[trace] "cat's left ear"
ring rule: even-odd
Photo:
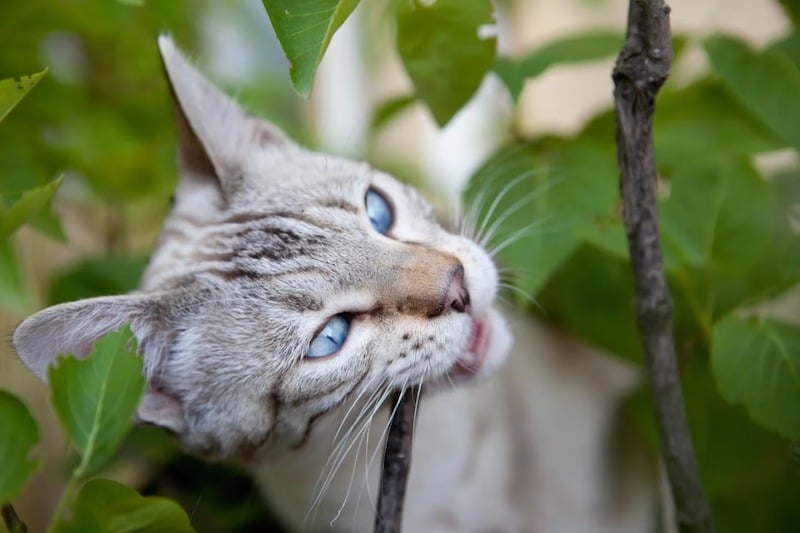
[[[128,323],[139,344],[139,352],[144,360],[145,374],[150,377],[169,354],[173,332],[168,311],[168,306],[164,305],[167,294],[149,293],[93,298],[52,306],[29,317],[18,326],[13,335],[12,343],[21,360],[42,380],[47,381],[47,370],[56,360],[60,354],[70,353],[80,358],[86,357],[90,352],[95,341],[105,334],[119,329],[123,324]],[[152,382],[140,405],[137,415],[140,421],[156,424],[178,433],[184,429],[183,410],[179,399],[160,390],[153,389]]]
[[[278,128],[263,120],[250,116],[235,102],[219,90],[191,65],[169,37],[161,35],[157,40],[172,94],[177,126],[180,165],[182,178],[216,181],[224,197],[229,199],[239,191],[243,166],[254,151],[274,150],[277,154],[297,147]]]

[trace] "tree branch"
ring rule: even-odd
[[[652,131],[655,96],[668,77],[672,56],[669,8],[663,0],[630,0],[626,38],[613,72],[617,130],[617,158],[621,179],[620,185],[623,202],[623,219],[627,235],[635,284],[637,325],[642,340],[660,435],[662,452],[676,508],[677,521],[682,532],[708,532],[713,530],[710,510],[702,488],[685,413],[672,334],[672,302],[664,271],[659,237],[656,201],[656,176]]]
[[[397,533],[401,532],[402,512],[408,474],[410,470],[415,410],[420,397],[415,397],[409,389],[404,392],[397,392],[391,405],[396,405],[389,428],[384,456],[379,496],[374,528],[374,533]]]

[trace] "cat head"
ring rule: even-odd
[[[148,385],[137,415],[141,422],[156,424],[174,432],[190,450],[211,456],[247,455],[267,446],[300,446],[317,418],[340,404],[394,388],[426,382],[459,381],[490,372],[503,361],[511,341],[506,326],[494,306],[498,273],[486,252],[469,239],[445,231],[435,219],[430,205],[413,189],[362,163],[307,151],[265,121],[250,116],[196,72],[167,37],[158,42],[174,99],[179,141],[179,179],[174,204],[137,293],[84,300],[50,307],[26,319],[14,332],[13,343],[22,360],[41,378],[60,352],[86,356],[96,338],[129,322],[138,339]]]

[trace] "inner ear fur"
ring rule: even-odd
[[[202,184],[212,183],[218,187],[223,199],[229,199],[236,194],[241,184],[242,166],[254,149],[267,149],[286,150],[295,145],[277,128],[265,121],[250,116],[234,101],[219,90],[191,65],[168,36],[160,36],[158,43],[172,98],[175,112],[178,138],[178,150],[182,181],[187,179]]]

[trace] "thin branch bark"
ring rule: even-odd
[[[401,529],[403,505],[408,475],[410,469],[414,423],[414,416],[419,396],[415,398],[409,389],[404,394],[399,392],[394,396],[394,400],[390,405],[397,405],[391,420],[385,449],[377,509],[374,529],[374,533],[399,533]]]
[[[663,0],[630,0],[626,40],[616,62],[613,74],[617,129],[617,158],[621,179],[620,185],[623,202],[623,219],[627,235],[635,284],[637,324],[642,341],[661,439],[661,447],[675,505],[678,524],[681,532],[709,532],[713,530],[711,512],[702,488],[685,413],[672,333],[672,302],[664,271],[659,237],[656,201],[656,175],[652,131],[655,96],[668,77],[672,56],[669,8]]]
[[[27,533],[28,530],[26,526],[19,517],[12,505],[9,503],[2,506],[0,510],[4,524],[10,533]]]

